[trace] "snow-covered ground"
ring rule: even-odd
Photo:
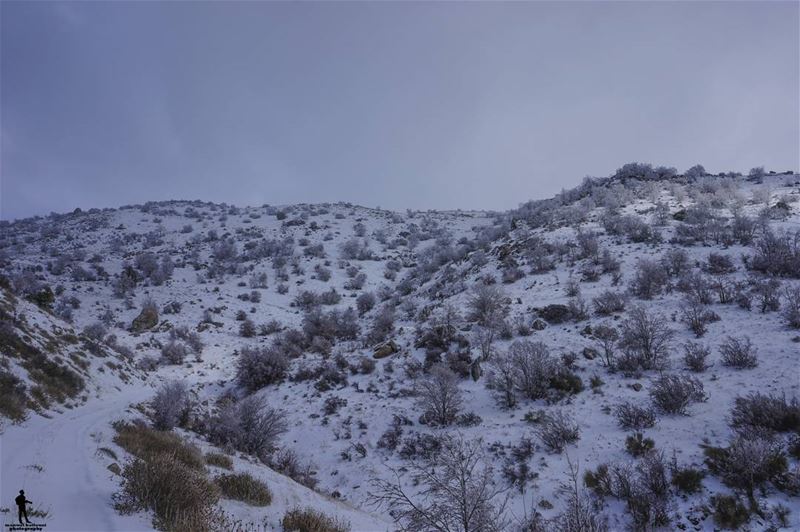
[[[113,462],[124,463],[126,453],[113,443],[112,421],[146,417],[135,405],[148,401],[163,382],[182,379],[195,393],[195,417],[210,413],[221,396],[246,394],[236,383],[237,352],[246,346],[269,346],[279,333],[241,337],[239,311],[259,326],[276,319],[283,329],[303,329],[305,315],[295,300],[303,290],[322,293],[334,288],[342,298],[322,311],[355,307],[358,294],[375,293],[378,304],[358,317],[359,336],[330,346],[306,346],[301,356],[292,359],[287,378],[255,392],[284,413],[288,428],[279,443],[316,469],[315,492],[238,452],[233,455],[236,471],[246,471],[267,483],[275,496],[271,505],[262,508],[224,499],[220,506],[246,523],[280,530],[280,519],[289,508],[310,506],[349,521],[352,530],[393,530],[392,518],[371,503],[372,480],[392,478],[390,467],[402,469],[409,461],[377,444],[398,415],[411,421],[402,434],[440,434],[449,430],[420,424],[413,366],[423,364],[427,355],[415,336],[448,303],[461,312],[460,332],[470,340],[475,326],[464,319],[473,288],[491,275],[507,297],[509,323],[543,324],[545,328],[494,340],[493,351],[503,354],[515,340],[544,341],[554,356],[575,352],[575,371],[586,389],[554,404],[522,400],[516,410],[501,409],[486,386],[486,376],[459,381],[465,411],[480,415],[480,424],[455,428],[468,439],[482,439],[501,485],[507,452],[526,436],[537,443],[536,426],[523,419],[528,412],[563,410],[580,425],[580,438],[558,455],[537,446],[529,464],[537,478],[507,492],[509,528],[536,510],[549,519],[563,511],[569,461],[584,471],[602,463],[635,462],[625,450],[626,432],[618,426],[612,410],[624,400],[649,405],[649,389],[662,372],[646,371],[634,379],[608,370],[599,359],[582,357],[585,348],[597,346],[586,325],[619,325],[625,312],[551,325],[540,320],[536,309],[570,301],[565,288],[591,261],[567,245],[551,272],[532,274],[526,244],[534,236],[549,244],[575,242],[578,232],[596,231],[598,244],[620,262],[621,283],[604,273],[595,281],[579,282],[581,296],[588,304],[605,290],[626,291],[639,259],[658,259],[669,249],[682,248],[689,256],[689,267],[698,273],[712,251],[729,256],[736,268],[725,280],[745,282],[751,276],[741,259],[753,253],[751,245],[708,241],[685,247],[670,242],[681,223],[674,215],[699,203],[709,204],[715,215],[729,222],[735,211],[756,218],[764,207],[784,199],[789,212],[770,221],[774,230],[800,228],[798,176],[768,176],[761,185],[734,178],[709,179],[705,186],[663,182],[631,189],[616,211],[653,224],[656,203],[669,208],[660,242],[636,243],[604,229],[605,207],[593,199],[564,200],[557,216],[574,217],[566,223],[535,223],[518,213],[448,212],[391,212],[342,204],[239,208],[194,202],[166,202],[20,221],[2,226],[1,264],[13,284],[24,269],[57,291],[52,312],[71,319],[76,332],[110,314],[106,332],[132,351],[133,364],[159,355],[175,327],[197,332],[205,345],[200,357],[189,354],[183,364],[162,364],[153,370],[128,369],[125,380],[97,372],[94,359],[86,377],[93,392],[70,408],[43,408],[18,424],[6,423],[1,436],[0,508],[10,508],[4,522],[16,522],[11,498],[22,488],[51,530],[147,530],[153,525],[146,514],[120,515],[113,509],[112,494],[120,488],[120,477],[107,468]],[[711,347],[710,368],[699,374],[707,399],[690,405],[686,415],[660,415],[657,425],[643,431],[668,458],[703,469],[703,445],[725,446],[730,439],[729,414],[735,398],[753,392],[800,397],[800,351],[797,331],[787,327],[779,312],[747,311],[735,305],[709,304],[719,317],[698,340],[679,319],[683,294],[673,288],[647,300],[628,295],[627,309],[639,303],[674,329],[669,370],[684,373],[681,345],[693,340]],[[296,378],[299,369],[335,363],[337,356],[355,367],[363,357],[372,357],[373,346],[366,336],[383,306],[394,307],[394,327],[388,335],[400,349],[377,363],[374,371],[359,373],[345,368],[346,383],[321,391],[313,379]],[[707,474],[700,494],[674,496],[667,529],[711,530],[715,528],[709,507],[712,494],[732,492],[717,477]],[[126,265],[135,266],[137,258],[149,251],[158,262],[169,256],[175,268],[164,282],[142,279],[120,298],[113,289]],[[721,365],[718,347],[728,336],[749,336],[758,350],[758,367],[741,371]],[[797,497],[769,486],[756,496],[766,509],[781,503],[790,510],[788,529],[800,529],[800,507]],[[147,296],[159,307],[159,325],[139,333],[129,330]],[[610,499],[602,511],[613,531],[627,528],[631,522],[622,502]],[[18,302],[29,321],[57,319],[24,301]],[[33,382],[13,356],[0,350],[3,359],[24,382]],[[181,428],[181,434],[205,450],[213,449],[203,436]],[[755,531],[769,528],[770,517],[753,516],[748,526]],[[347,257],[346,245],[369,248],[371,257]],[[519,279],[500,280],[515,263],[525,273]],[[252,275],[267,273],[266,288],[251,288]],[[291,253],[281,255],[272,250],[291,238]],[[81,301],[77,308],[59,302],[72,295]],[[231,242],[236,254],[223,259],[225,242]],[[181,303],[179,313],[162,312],[172,302]],[[340,399],[335,413],[324,413],[333,398]],[[366,276],[362,287],[349,284],[359,274]],[[588,386],[593,376],[603,380],[595,391]],[[467,350],[475,360],[479,353],[474,343]],[[785,288],[798,283],[797,279],[782,279]],[[258,302],[248,299],[252,290],[261,294]],[[407,474],[402,484],[414,485]]]

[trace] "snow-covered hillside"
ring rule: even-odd
[[[122,513],[121,494],[130,489],[134,463],[156,460],[123,436],[124,427],[140,427],[136,437],[155,441],[170,430],[198,456],[227,452],[231,470],[261,480],[273,494],[268,505],[247,505],[213,483],[227,468],[187,463],[193,478],[216,489],[209,529],[280,530],[291,526],[284,516],[293,509],[313,508],[358,530],[536,530],[711,529],[725,527],[800,529],[800,235],[800,175],[661,175],[628,165],[612,178],[593,180],[549,200],[531,202],[507,213],[440,211],[398,213],[343,204],[241,207],[180,200],[27,219],[0,225],[3,294],[0,303],[0,414],[4,414],[0,503],[6,523],[17,522],[12,500],[23,487],[49,530],[131,530],[187,527],[147,505]],[[247,405],[256,406],[262,417],[247,419]]]

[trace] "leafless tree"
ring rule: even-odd
[[[620,346],[624,353],[624,361],[619,361],[618,365],[622,365],[621,369],[628,370],[642,369],[646,370],[663,368],[666,364],[668,356],[669,344],[674,332],[666,325],[667,321],[663,316],[650,313],[640,306],[632,309],[627,318],[621,323]]]
[[[453,423],[462,406],[462,394],[458,384],[459,379],[451,370],[444,366],[438,365],[431,368],[429,375],[419,380],[417,384],[417,391],[419,395],[419,406],[424,409],[424,416],[432,423],[439,426],[447,426]]]
[[[518,399],[516,389],[516,378],[517,372],[516,367],[511,357],[505,354],[499,354],[493,358],[489,364],[489,371],[487,377],[487,386],[493,393],[496,399],[501,406],[505,408],[513,408],[518,404]]]
[[[546,395],[551,376],[556,372],[555,361],[550,355],[546,345],[541,342],[524,341],[516,341],[510,346],[508,355],[516,369],[516,381],[518,390],[530,399],[540,399]]]
[[[471,321],[475,321],[480,325],[487,326],[491,324],[496,324],[504,318],[507,313],[506,303],[505,302],[506,296],[502,289],[492,285],[487,285],[479,284],[474,289],[468,301],[469,312],[467,317]]]
[[[443,440],[441,451],[428,460],[411,462],[409,469],[414,483],[419,489],[414,492],[406,488],[398,470],[392,470],[394,478],[390,480],[372,479],[373,490],[372,500],[378,507],[388,507],[403,532],[498,532],[504,530],[508,523],[503,514],[507,499],[503,494],[508,489],[495,483],[492,466],[485,456],[482,440],[466,440],[460,435],[447,435]]]
[[[154,397],[152,401],[153,415],[153,423],[156,429],[163,430],[170,430],[176,426],[187,414],[190,406],[187,386],[181,381],[172,381],[163,384]]]
[[[619,338],[619,334],[617,330],[611,326],[599,325],[594,330],[594,336],[598,345],[602,349],[603,361],[607,367],[614,367],[615,348]]]
[[[581,488],[579,482],[579,467],[573,465],[567,456],[569,481],[561,485],[561,492],[567,495],[567,503],[564,511],[551,522],[549,529],[558,532],[605,532],[609,530],[605,520],[599,515],[590,498],[586,493],[585,489]]]

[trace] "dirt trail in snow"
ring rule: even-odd
[[[130,404],[145,399],[152,391],[145,387],[92,399],[78,408],[54,415],[51,420],[35,415],[19,426],[7,426],[0,436],[0,508],[10,508],[10,512],[3,515],[3,523],[17,523],[17,509],[13,500],[20,489],[24,489],[27,498],[33,502],[32,508],[47,512],[47,517],[30,517],[32,523],[47,523],[46,532],[136,531],[152,529],[146,516],[119,516],[112,507],[111,496],[118,488],[118,482],[106,468],[110,459],[98,456],[98,449],[111,443],[112,430],[109,423]]]

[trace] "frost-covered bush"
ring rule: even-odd
[[[625,295],[619,292],[608,290],[606,290],[592,300],[595,310],[598,315],[607,316],[615,313],[624,311],[626,300]]]
[[[371,292],[364,292],[356,298],[356,306],[360,316],[370,311],[375,306],[376,302],[375,295]]]
[[[241,323],[239,329],[239,335],[244,338],[253,338],[256,334],[256,327],[254,322],[248,318],[245,318]]]
[[[696,298],[689,296],[682,303],[680,307],[681,319],[698,338],[702,337],[707,330],[707,324],[716,321],[720,319],[718,315],[712,311],[704,304]]]
[[[606,464],[599,465],[596,471],[588,470],[584,476],[584,484],[595,493],[601,501],[606,497],[611,496],[623,501],[626,509],[632,519],[633,530],[652,530],[669,524],[672,497],[667,473],[668,469],[662,453],[652,451],[644,454],[633,468],[626,464],[617,464],[611,467]]]
[[[731,488],[744,490],[752,500],[754,490],[779,477],[787,468],[787,460],[780,443],[770,439],[759,437],[749,437],[737,436],[732,440],[727,448],[713,447],[706,447],[704,451],[706,458],[705,462],[711,472],[720,477],[723,482]]]
[[[208,428],[209,439],[213,444],[230,446],[237,450],[254,455],[265,462],[270,454],[275,448],[278,439],[286,430],[286,417],[284,413],[278,410],[268,407],[264,398],[253,395],[233,404],[224,407],[219,414],[210,420]]]
[[[736,268],[731,260],[730,256],[718,253],[711,252],[709,255],[706,263],[704,269],[708,272],[715,275],[726,274],[734,272]]]
[[[331,270],[319,264],[317,264],[314,268],[315,273],[318,280],[325,282],[329,281],[332,275]]]
[[[331,289],[318,295],[318,299],[319,303],[323,305],[334,305],[338,304],[341,300],[341,296],[334,288]]]
[[[185,344],[171,339],[170,342],[163,346],[161,350],[161,358],[164,363],[168,364],[179,365],[183,363],[187,354],[187,349]]]
[[[653,427],[655,425],[657,418],[655,410],[649,406],[641,406],[631,402],[625,402],[618,405],[614,411],[615,416],[620,427],[627,430],[640,430]]]
[[[755,368],[758,364],[757,353],[749,337],[729,337],[720,345],[719,349],[723,365],[739,369]]]
[[[603,362],[607,367],[612,368],[615,366],[615,359],[616,355],[615,351],[617,343],[620,337],[618,331],[613,327],[600,324],[593,329],[593,335],[598,346],[601,350],[601,354],[603,358]]]
[[[372,346],[387,341],[394,330],[395,313],[393,306],[386,304],[380,310],[376,312],[372,320],[370,329],[365,338],[365,345]]]
[[[643,370],[661,369],[667,364],[670,345],[674,332],[668,326],[664,317],[660,315],[647,312],[644,307],[634,307],[620,325],[620,338],[619,345],[622,351],[616,363],[617,368],[625,372],[633,372]]]
[[[372,499],[378,504],[386,507],[403,530],[470,530],[490,532],[505,530],[508,523],[503,514],[504,507],[501,487],[496,486],[491,460],[486,456],[482,439],[467,440],[462,436],[447,435],[441,439],[436,453],[429,458],[413,461],[407,466],[422,488],[410,490],[397,476],[391,481],[376,478],[372,480]],[[429,523],[439,523],[444,526],[432,527]]]
[[[261,272],[257,273],[254,273],[250,276],[249,281],[249,287],[255,289],[266,289],[268,286],[268,277],[266,272]]]
[[[800,328],[800,285],[794,285],[786,289],[784,296],[784,301],[782,313],[784,319],[789,327],[796,329]]]
[[[642,299],[651,299],[662,292],[669,281],[667,273],[663,266],[659,263],[655,261],[647,259],[640,259],[636,265],[633,278],[631,282],[630,289],[633,294]]]
[[[496,324],[498,320],[502,319],[507,315],[506,296],[502,289],[492,285],[479,284],[474,287],[470,296],[467,302],[468,311],[467,316],[468,320],[477,322],[479,325],[488,326]]]
[[[660,262],[669,275],[674,276],[680,276],[687,272],[691,268],[688,255],[686,251],[680,248],[674,248],[665,252],[661,257]]]
[[[159,430],[171,430],[176,426],[185,422],[188,416],[190,405],[189,392],[185,384],[181,381],[172,381],[163,384],[156,393],[151,403],[153,411],[152,419],[154,427]]]
[[[688,342],[683,346],[684,354],[684,362],[687,368],[695,372],[703,372],[708,368],[707,359],[710,354],[710,348],[702,344],[694,342]]]
[[[688,178],[694,180],[707,175],[705,168],[699,164],[693,166],[686,171],[684,175]]]
[[[535,400],[546,396],[550,382],[550,377],[555,373],[557,362],[550,354],[546,345],[541,342],[533,342],[524,340],[515,342],[509,347],[508,355],[515,369],[515,382],[517,390],[526,398]]]
[[[250,347],[242,347],[237,362],[237,382],[246,389],[250,391],[255,391],[269,385],[282,381],[286,376],[289,366],[289,358],[278,348],[274,346],[268,348]]]
[[[348,280],[344,285],[344,289],[349,290],[361,290],[364,286],[366,282],[367,278],[366,273],[360,272]]]
[[[775,234],[772,230],[765,230],[754,246],[754,253],[750,259],[752,269],[775,276],[800,278],[800,231]]]
[[[661,411],[668,414],[686,414],[686,409],[690,403],[703,401],[705,397],[702,382],[698,379],[684,374],[663,374],[651,385],[650,396],[654,405]]]
[[[86,326],[83,330],[83,334],[88,338],[95,342],[101,342],[107,333],[108,332],[106,326],[100,322],[96,322]]]
[[[676,288],[685,294],[687,298],[690,298],[702,304],[710,304],[712,301],[712,285],[706,276],[698,272],[685,272],[680,278],[676,284]]]
[[[438,365],[431,368],[428,375],[419,380],[416,384],[416,389],[419,399],[419,406],[423,413],[423,417],[426,422],[436,426],[447,426],[452,424],[456,419],[463,405],[463,397],[459,385],[459,378],[447,367]]]
[[[536,432],[545,448],[550,452],[561,453],[567,445],[576,441],[579,439],[580,432],[578,424],[567,414],[563,411],[554,411],[554,412],[546,414],[538,427]]]
[[[770,432],[787,432],[791,431],[800,432],[800,403],[796,397],[788,401],[785,396],[781,397],[756,392],[743,397],[736,397],[730,417],[730,424],[736,431],[746,434],[763,430]]]
[[[776,279],[765,279],[763,280],[752,280],[753,285],[752,292],[756,297],[760,310],[763,313],[780,310],[780,293],[781,283]]]

